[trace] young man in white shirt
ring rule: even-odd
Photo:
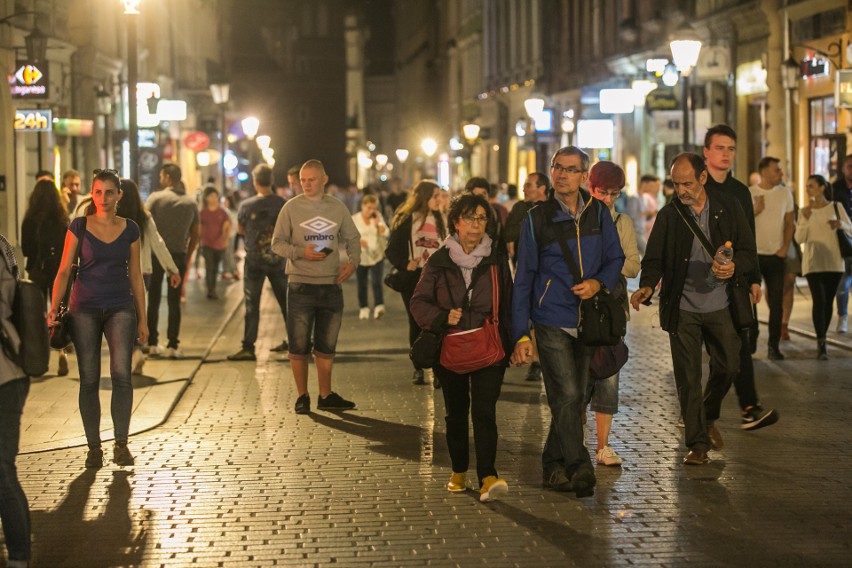
[[[754,202],[756,240],[760,271],[766,286],[766,298],[769,309],[769,329],[768,352],[769,359],[780,360],[784,358],[779,349],[783,311],[783,290],[787,255],[794,232],[794,204],[791,192],[781,184],[783,177],[779,159],[768,156],[761,159],[758,165],[761,181],[749,188]]]

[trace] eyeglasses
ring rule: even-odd
[[[487,224],[488,216],[474,216],[468,215],[466,216],[461,216],[462,220],[463,220],[469,224]]]
[[[551,169],[558,173],[558,172],[562,172],[574,175],[574,174],[583,173],[584,170],[573,167],[564,167],[557,163],[553,163],[551,166]]]
[[[118,177],[119,173],[117,170],[113,169],[94,169],[93,171],[93,175],[96,176],[103,175],[101,174],[112,175]]]
[[[597,189],[592,192],[601,198],[609,197],[615,199],[616,199],[621,195],[621,190],[608,191]]]

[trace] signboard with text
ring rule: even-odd
[[[53,123],[52,118],[52,111],[44,109],[37,109],[27,110],[24,109],[15,111],[14,124],[14,130],[17,132],[46,132],[51,131]]]
[[[18,61],[15,72],[8,77],[12,97],[20,99],[47,99],[49,96],[49,83],[47,69],[47,65],[40,66],[24,61]]]
[[[836,106],[840,108],[852,108],[852,69],[842,69],[837,71],[835,85],[836,83]]]

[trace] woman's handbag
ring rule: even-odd
[[[841,227],[836,230],[841,257],[845,258],[852,257],[852,239]],[[832,202],[835,210],[835,214],[838,220],[841,218],[838,209],[837,202]]]
[[[65,292],[61,301],[54,325],[49,328],[50,336],[50,348],[57,350],[64,350],[72,343],[71,332],[71,319],[68,305],[73,284],[77,273],[83,240],[86,232],[87,219],[83,216],[82,226],[75,253],[75,257],[69,277]]]
[[[407,292],[411,292],[416,286],[420,276],[421,270],[408,271],[407,268],[399,269],[394,266],[384,278],[384,284],[393,290],[400,293]],[[411,254],[409,259],[413,258],[413,246],[409,236],[408,241]]]
[[[496,264],[490,268],[492,285],[492,314],[486,318],[481,328],[445,334],[440,353],[440,365],[452,372],[463,375],[494,365],[506,357],[499,331],[499,290]]]
[[[596,347],[592,355],[589,368],[591,377],[596,380],[601,380],[606,379],[618,373],[628,360],[629,352],[627,345],[622,341],[614,345],[603,345]]]
[[[441,353],[442,335],[440,335],[428,330],[422,330],[410,349],[409,356],[415,367],[419,369],[430,369],[436,365],[439,361]]]

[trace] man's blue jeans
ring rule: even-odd
[[[245,330],[244,328],[243,349],[253,352],[258,333],[260,314],[260,303],[264,280],[268,278],[273,292],[281,310],[285,323],[287,319],[287,296],[288,278],[285,272],[286,263],[283,261],[276,264],[266,264],[258,262],[254,262],[247,258],[244,267]]]
[[[30,516],[27,500],[19,482],[15,463],[19,448],[21,416],[30,385],[30,378],[24,377],[0,385],[0,519],[2,523],[9,560],[28,561],[30,557]]]
[[[340,328],[342,323],[342,316],[344,304],[341,285],[335,284],[311,284],[290,282],[288,292],[288,318],[286,323],[289,339],[289,359],[306,359],[312,353],[317,357],[330,359],[334,356]]]
[[[111,414],[113,422],[116,442],[126,443],[128,439],[133,397],[131,378],[131,359],[137,333],[137,320],[135,308],[131,305],[123,308],[109,309],[80,309],[72,311],[72,336],[77,356],[80,375],[79,407],[89,447],[101,446],[100,431],[101,411],[99,393],[101,370],[101,354],[102,338],[106,336],[110,358],[110,374],[112,382]]]
[[[551,424],[542,456],[542,465],[545,478],[562,467],[569,479],[583,463],[591,465],[590,456],[583,442],[582,418],[589,375],[589,365],[592,350],[559,328],[540,325],[535,325],[536,339],[548,403],[551,410]]]

